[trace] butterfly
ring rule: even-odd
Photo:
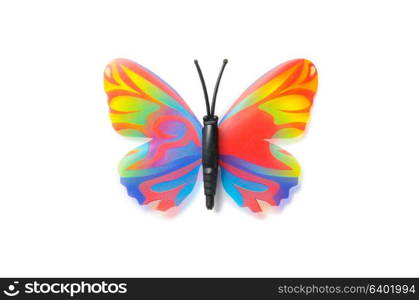
[[[106,66],[104,74],[104,88],[107,93],[110,117],[113,128],[120,134],[127,137],[146,137],[150,140],[127,153],[121,160],[118,167],[122,183],[126,188],[129,195],[134,198],[142,205],[153,203],[156,209],[163,211],[179,206],[192,191],[196,182],[202,165],[207,208],[213,209],[219,169],[223,188],[240,207],[246,207],[254,212],[261,212],[264,205],[278,206],[283,199],[289,198],[291,189],[298,185],[300,170],[297,160],[289,153],[272,142],[299,137],[304,133],[310,114],[318,83],[317,71],[313,63],[306,59],[291,60],[279,65],[261,77],[254,83],[238,98],[220,121],[214,113],[219,83],[228,60],[224,60],[214,91],[211,106],[202,72],[197,61],[194,61],[202,84],[207,112],[203,127],[186,103],[176,91],[156,75],[144,67],[128,59],[115,59]]]

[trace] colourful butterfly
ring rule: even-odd
[[[315,66],[307,59],[297,59],[281,64],[264,75],[248,88],[236,101],[219,123],[214,113],[216,95],[223,70],[227,61],[225,60],[218,79],[210,107],[204,80],[197,61],[195,61],[203,86],[208,116],[204,116],[204,128],[178,93],[160,78],[147,69],[127,59],[116,59],[106,66],[104,77],[104,86],[107,94],[111,121],[114,128],[119,134],[129,137],[149,137],[150,141],[130,151],[120,162],[119,169],[122,184],[126,187],[128,194],[142,204],[157,203],[156,208],[163,211],[179,205],[191,192],[195,184],[201,164],[203,164],[204,185],[208,209],[213,207],[218,167],[221,171],[221,179],[225,190],[240,207],[247,207],[254,212],[261,212],[261,201],[277,207],[282,200],[289,197],[290,189],[298,184],[300,166],[291,154],[272,143],[272,139],[284,140],[302,135],[306,127],[317,88],[318,78]]]

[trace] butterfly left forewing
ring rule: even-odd
[[[274,139],[284,139],[298,137],[305,131],[317,86],[317,70],[310,61],[303,59],[297,59],[278,66],[263,76],[246,90],[232,106],[220,123],[219,133],[220,145],[219,143],[221,174],[223,185],[228,194],[241,206],[246,207],[255,212],[261,211],[261,201],[276,207],[284,199],[289,197],[290,190],[297,185],[300,172],[300,168],[295,158],[290,154],[270,141]]]

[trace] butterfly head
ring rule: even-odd
[[[218,123],[218,116],[216,115],[206,115],[203,117],[203,121],[204,125],[217,125]]]

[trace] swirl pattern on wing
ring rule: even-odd
[[[111,122],[115,130],[122,135],[130,137],[147,137],[151,140],[129,152],[121,161],[118,168],[121,178],[121,182],[127,189],[129,195],[137,199],[140,204],[147,204],[158,201],[156,208],[163,211],[180,204],[191,192],[195,184],[201,160],[201,125],[184,101],[176,92],[158,77],[145,68],[131,61],[124,59],[118,59],[111,62],[105,70],[105,90],[108,95]]]
[[[283,139],[299,137],[304,131],[310,115],[310,111],[317,88],[317,70],[310,61],[303,59],[297,59],[278,66],[263,76],[247,89],[227,113],[220,123],[220,162],[223,185],[232,198],[241,206],[247,207],[256,212],[261,211],[260,200],[274,206],[279,205],[281,199],[288,198],[291,188],[297,185],[300,172],[300,168],[295,158],[289,153],[272,143],[272,139]]]

